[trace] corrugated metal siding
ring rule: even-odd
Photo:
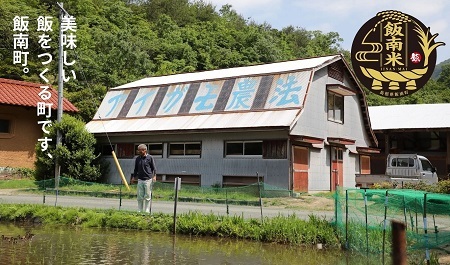
[[[208,186],[222,182],[222,175],[241,176],[256,176],[256,171],[261,176],[265,176],[265,181],[269,184],[288,189],[289,183],[289,159],[284,159],[238,158],[224,158],[224,141],[235,140],[287,139],[287,131],[284,132],[279,131],[275,132],[252,132],[251,134],[241,133],[194,134],[184,135],[164,135],[144,137],[143,136],[133,137],[135,139],[134,143],[161,142],[174,142],[201,141],[202,145],[202,153],[201,158],[191,158],[187,157],[175,158],[155,158],[156,165],[158,174],[174,174],[201,175],[201,185]],[[119,159],[123,171],[128,180],[133,170],[134,164],[134,159]],[[121,180],[112,160],[113,159],[109,159],[112,165],[108,181],[114,183],[120,183]],[[116,142],[127,138],[119,137],[112,137],[111,140]]]
[[[310,148],[310,166],[308,172],[308,177],[309,181],[308,188],[311,191],[323,191],[330,190],[330,163],[329,159],[330,155],[329,152],[329,148],[319,149],[314,149]]]

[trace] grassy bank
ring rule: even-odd
[[[311,215],[308,220],[302,220],[292,216],[280,216],[273,218],[265,218],[262,224],[261,220],[251,219],[245,219],[239,216],[219,216],[212,214],[203,215],[197,212],[192,212],[185,214],[177,215],[177,222],[176,233],[189,235],[221,237],[256,240],[256,241],[281,243],[310,246],[320,243],[325,247],[332,249],[339,248],[340,244],[332,226],[328,221]],[[145,230],[159,232],[173,233],[173,216],[160,213],[149,216],[126,211],[57,207],[38,205],[13,204],[0,204],[0,221],[21,222],[29,221],[38,223],[90,227],[115,228]]]

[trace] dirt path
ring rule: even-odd
[[[294,198],[290,197],[276,198],[262,198],[265,207],[280,207],[288,209],[300,209],[307,210],[330,211],[334,211],[334,200],[329,198],[319,196],[307,195],[303,195]]]
[[[0,189],[0,194],[3,195],[9,195],[18,194],[20,193],[19,189]]]

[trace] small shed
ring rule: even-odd
[[[369,107],[370,118],[372,122],[372,127],[379,141],[380,154],[373,157],[372,164],[373,173],[378,174],[383,174],[386,168],[385,160],[388,153],[416,153],[427,157],[433,165],[437,168],[437,172],[440,179],[448,178],[450,173],[450,151],[448,148],[450,144],[450,104],[446,103],[440,104],[414,104],[400,105],[378,106]]]
[[[87,124],[87,129],[94,134],[104,146],[103,155],[112,162],[108,181],[114,183],[120,183],[120,177],[112,161],[110,141],[125,174],[129,176],[133,170],[137,144],[146,143],[150,153],[155,157],[157,168],[157,178],[164,182],[173,182],[175,177],[181,177],[183,183],[205,186],[218,185],[224,186],[241,185],[257,182],[257,174],[265,183],[294,191],[332,191],[338,186],[355,187],[355,173],[370,173],[370,156],[378,151],[376,138],[371,129],[365,97],[342,55],[328,56],[242,67],[147,78],[109,89],[93,120]]]

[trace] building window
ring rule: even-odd
[[[154,157],[163,157],[163,143],[150,143],[146,144],[147,148],[147,153],[153,156]],[[138,154],[139,156],[138,149],[137,151],[138,147],[141,144],[135,144],[134,147],[136,157]]]
[[[268,159],[286,159],[287,157],[287,141],[285,140],[266,140],[268,141],[263,141],[263,148],[262,152],[263,158]]]
[[[163,144],[161,143],[149,143],[148,146],[148,153],[153,156],[156,157],[163,157]]]
[[[225,155],[228,156],[262,156],[262,141],[227,141],[229,142],[225,142]]]
[[[340,95],[334,93],[328,92],[327,103],[328,116],[328,120],[334,121],[336,122],[343,123],[344,121],[344,97]]]
[[[201,186],[201,176],[199,175],[174,175],[165,174],[161,175],[157,175],[156,177],[157,181],[164,183],[173,183],[175,182],[175,178],[180,177],[181,181],[181,184],[184,185]]]
[[[15,117],[11,115],[5,114],[0,114],[0,139],[12,138],[14,137],[15,129]]]
[[[118,143],[116,149],[117,157],[122,158],[132,158],[134,155],[134,145],[131,143]]]
[[[391,166],[394,167],[414,167],[415,164],[413,159],[411,158],[393,158],[391,162]]]
[[[169,156],[189,156],[200,157],[201,153],[201,143],[199,142],[187,142],[183,143],[169,143]]]
[[[338,147],[332,147],[332,161],[343,161],[343,149]]]
[[[138,146],[141,144],[135,144],[134,147],[135,156],[141,155],[140,154],[138,151]],[[147,147],[147,151],[148,149],[148,145],[146,145]]]
[[[5,119],[0,119],[0,133],[10,133],[11,131],[10,121]]]
[[[420,159],[420,161],[422,165],[423,170],[428,171],[433,171],[434,167],[432,165],[429,161],[424,159]]]
[[[370,164],[370,156],[361,155],[360,158],[360,173],[363,174],[369,174],[371,173]]]
[[[253,184],[258,183],[258,177],[256,176],[223,176],[222,179],[222,187],[231,187],[248,186]],[[259,176],[259,181],[264,182],[264,176]]]

